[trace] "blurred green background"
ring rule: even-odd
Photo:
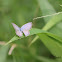
[[[16,24],[20,27],[24,24],[29,22],[33,22],[33,28],[37,28],[41,29],[46,23],[44,19],[43,18],[35,20],[32,19],[39,16],[42,16],[43,15],[41,10],[40,7],[40,3],[42,4],[42,3],[41,0],[4,0],[0,0],[0,42],[7,42],[13,37],[14,37],[15,34],[16,36],[15,31],[11,23],[12,23],[12,22]],[[1,45],[0,48],[0,62],[51,62],[49,61],[55,62],[52,60],[56,58],[56,57],[50,53],[50,52],[47,48],[41,41],[40,39],[39,39],[33,44],[28,48],[28,46],[33,39],[36,35],[32,35],[34,36],[30,36],[16,41],[12,42],[12,44],[16,44],[18,45],[13,51],[11,55],[8,55],[8,51],[10,50],[11,45],[4,48],[3,49]],[[55,10],[57,12],[58,12],[62,11],[62,7],[59,5],[62,5],[62,0],[48,0],[48,1],[52,6]],[[45,1],[42,0],[43,2],[46,2],[47,0],[43,0]],[[41,7],[45,6],[43,5],[41,5]],[[45,8],[44,11],[46,12]]]

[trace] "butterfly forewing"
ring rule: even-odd
[[[21,29],[16,25],[17,24],[12,23],[13,26],[16,31]]]
[[[26,35],[24,36],[27,36],[31,33],[29,31],[32,27],[32,22],[30,22],[26,24],[21,27],[21,31]]]
[[[28,30],[30,30],[32,27],[32,22],[30,22],[25,24],[21,27],[21,31]]]

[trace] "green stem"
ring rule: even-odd
[[[10,40],[10,41],[5,44],[5,46],[16,40],[21,39],[19,37],[15,36]]]

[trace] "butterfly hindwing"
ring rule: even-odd
[[[23,32],[27,38],[27,36],[31,33],[27,30],[24,30]]]
[[[19,37],[23,36],[22,30],[21,32],[20,29],[16,24],[12,23],[13,26],[16,32],[16,35],[20,36]]]
[[[20,36],[19,37],[23,36],[23,33],[19,30],[20,31],[16,31],[16,35]]]

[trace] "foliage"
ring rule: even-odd
[[[55,14],[57,11],[57,13],[61,11],[62,9],[62,7],[59,6],[62,5],[62,4],[61,0],[56,1],[58,0],[0,0],[0,62],[62,62],[62,13],[56,15],[50,16],[45,17],[34,20],[33,19],[39,16],[43,16]],[[21,38],[17,36],[16,37],[15,31],[11,23],[12,23],[12,22],[18,25],[19,26],[21,26],[26,23],[31,22],[32,22],[33,26],[33,27],[30,31],[30,35],[28,37],[22,36]],[[14,47],[13,51],[12,49],[11,55],[9,55],[9,51],[11,50],[11,47]],[[15,45],[16,45],[15,48],[14,45]]]

